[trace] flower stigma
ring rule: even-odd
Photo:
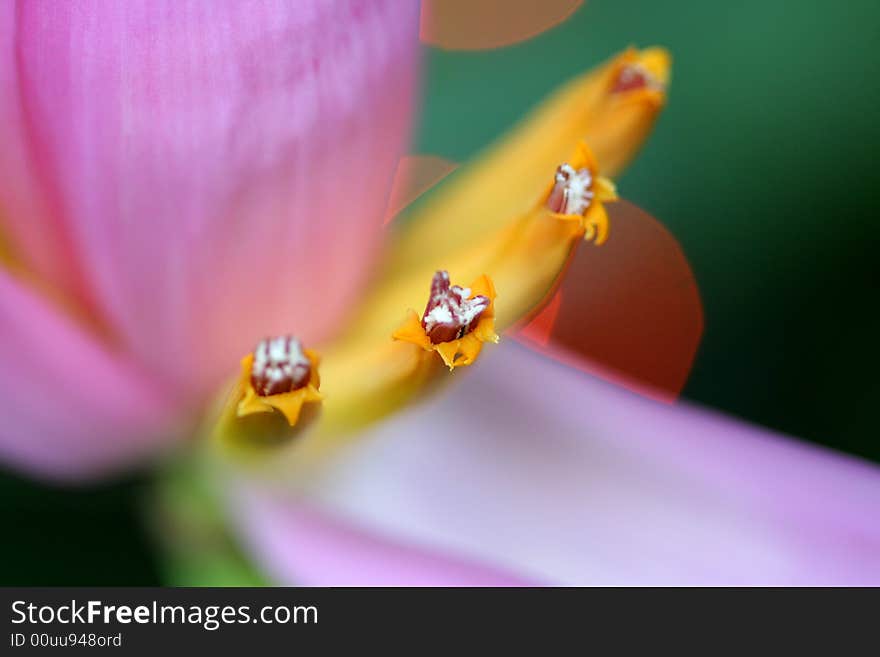
[[[490,299],[484,295],[471,296],[471,289],[450,285],[449,274],[445,271],[437,271],[432,280],[430,296],[421,323],[432,344],[439,344],[461,338],[472,331],[490,304]]]
[[[280,412],[291,427],[297,424],[303,405],[322,401],[318,369],[320,361],[318,354],[304,347],[299,339],[293,336],[287,335],[267,338],[259,342],[253,351],[242,359],[238,386],[239,392],[235,415],[240,418],[254,414]]]
[[[665,91],[665,85],[658,79],[644,66],[638,63],[623,66],[614,81],[612,88],[612,93],[625,93],[642,89],[653,90],[662,92]]]
[[[414,310],[410,309],[406,320],[392,335],[394,340],[412,343],[427,351],[437,352],[451,371],[456,367],[470,365],[475,361],[485,342],[497,343],[499,339],[495,331],[494,301],[496,294],[491,280],[485,275],[478,277],[469,288],[451,284],[448,271],[437,271],[432,278],[429,298],[421,318]]]
[[[559,219],[578,222],[583,226],[585,240],[600,245],[607,241],[609,230],[609,220],[603,203],[618,199],[614,183],[600,174],[599,166],[593,154],[586,144],[581,142],[577,147],[571,159],[559,165],[547,190],[543,206]]]

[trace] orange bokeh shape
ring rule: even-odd
[[[670,402],[678,397],[689,375],[703,330],[703,312],[696,281],[678,242],[660,222],[632,203],[621,201],[606,205],[612,222],[609,241],[599,248],[583,243],[575,254],[556,294],[533,319],[512,334],[515,338],[533,348],[568,364],[652,398]]]
[[[392,184],[385,216],[385,224],[390,223],[395,216],[402,210],[456,169],[457,164],[438,156],[428,155],[407,155],[400,158]]]
[[[423,0],[420,24],[420,36],[423,43],[440,48],[452,50],[479,50],[503,47],[529,39],[563,22],[582,4],[584,0]]]

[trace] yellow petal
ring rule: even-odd
[[[473,336],[477,338],[481,342],[485,343],[487,342],[498,343],[500,338],[495,331],[495,322],[494,318],[482,318],[473,332]]]
[[[609,232],[609,221],[606,209],[602,203],[597,201],[590,206],[584,219],[585,230],[584,239],[587,241],[593,241],[595,245],[599,246],[607,240]]]
[[[572,253],[584,235],[584,218],[580,215],[565,215],[551,212],[540,205],[505,231],[500,232],[497,237],[498,248],[490,250],[480,266],[488,272],[502,297],[495,305],[495,323],[498,331],[503,331],[532,311],[552,292],[564,270]]]
[[[456,366],[465,366],[474,363],[482,350],[483,342],[474,332],[465,336],[459,340]],[[494,335],[494,331],[491,333]]]
[[[275,411],[271,406],[250,398],[246,389],[236,382],[216,406],[216,410],[207,416],[213,419],[209,432],[212,438],[211,444],[215,446],[223,453],[232,453],[239,457],[258,457],[265,448],[285,444],[303,429],[304,423],[298,420],[296,427],[292,427],[284,415]],[[239,409],[245,409],[244,415],[239,415]]]
[[[273,407],[256,394],[251,386],[241,388],[242,392],[241,397],[236,406],[236,417],[242,417],[257,413],[272,413]]]
[[[322,397],[318,391],[310,385],[303,388],[287,393],[275,395],[266,398],[266,404],[279,411],[284,415],[291,427],[296,426],[304,403],[311,402],[321,401]]]
[[[421,324],[421,321],[418,315],[414,310],[410,309],[407,314],[407,318],[404,323],[392,333],[392,338],[412,343],[425,349],[430,350],[432,345]]]
[[[587,168],[595,176],[599,171],[599,164],[596,156],[592,148],[583,140],[579,140],[576,144],[574,153],[569,157],[569,164],[576,169]]]
[[[437,353],[441,356],[443,361],[450,370],[453,370],[456,364],[456,357],[459,353],[461,342],[461,340],[454,340],[449,342],[443,343],[436,346]],[[464,365],[468,363],[460,363]]]
[[[492,280],[487,275],[482,274],[469,286],[472,291],[472,296],[485,296],[490,299],[493,304],[497,294],[496,289]]]
[[[653,47],[644,50],[637,54],[638,63],[645,67],[651,74],[662,88],[668,87],[672,61],[670,53],[666,49],[658,47]]]
[[[396,410],[416,396],[427,383],[444,369],[441,361],[434,352],[414,343],[392,339],[389,333],[384,339],[356,340],[337,345],[326,352],[322,372],[326,397],[325,410],[320,429],[327,434],[357,429]]]
[[[600,175],[595,182],[595,187],[596,199],[601,202],[618,200],[618,196],[616,186],[611,180]]]

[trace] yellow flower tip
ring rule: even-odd
[[[609,229],[608,215],[602,203],[617,200],[616,187],[612,181],[600,175],[598,163],[589,148],[584,143],[580,143],[570,161],[559,165],[546,194],[545,207],[558,219],[579,222],[583,228],[585,241],[594,241],[596,245],[601,245],[607,240]]]
[[[668,86],[670,78],[672,63],[672,57],[669,51],[662,47],[656,46],[644,49],[640,52],[639,59],[642,66],[651,74],[658,84],[664,87]]]
[[[321,401],[319,368],[320,358],[315,352],[303,348],[299,340],[291,336],[279,336],[261,341],[253,352],[242,359],[238,388],[242,393],[236,409],[237,418],[242,418],[252,414],[280,412],[292,428],[299,420],[304,405]]]
[[[658,107],[663,106],[670,77],[671,57],[666,48],[652,47],[640,51],[634,48],[625,51],[612,66],[610,79],[611,93],[622,98],[643,101]]]
[[[407,318],[392,335],[393,339],[413,343],[427,351],[436,351],[451,372],[456,367],[471,365],[476,360],[485,342],[497,343],[499,339],[494,327],[494,302],[496,295],[494,285],[487,275],[482,275],[468,288],[452,285],[447,271],[437,271],[432,280],[429,298],[421,318],[413,309],[408,310]]]

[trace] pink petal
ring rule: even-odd
[[[663,585],[880,585],[880,471],[874,466],[683,404],[670,407],[583,375],[509,342],[493,350],[457,383],[447,397],[399,417],[360,440],[360,449],[331,469],[312,491],[312,502],[384,535],[445,550],[490,563],[535,580],[568,584]]]
[[[143,374],[108,350],[78,326],[26,290],[0,270],[0,440],[0,459],[43,476],[68,479],[97,474],[132,462],[171,441],[178,435],[170,430],[173,425],[172,406]]]
[[[232,499],[234,514],[257,558],[277,582],[289,585],[324,586],[507,586],[523,585],[527,582],[504,573],[448,556],[435,553],[366,533],[314,511],[306,506],[290,504],[255,487],[241,489]]]
[[[213,0],[92,0],[73,3],[21,1],[3,15],[3,34],[14,18],[15,93],[2,95],[3,117],[16,105],[31,167],[0,194],[0,203],[21,196],[6,211],[18,233],[31,220],[39,237],[58,229],[98,307],[132,352],[172,387],[199,395],[212,388],[263,335],[294,332],[311,343],[333,331],[356,295],[378,244],[390,182],[408,130],[418,43],[418,5],[397,0],[364,1],[274,0],[259,3]],[[36,194],[52,212],[26,213]]]
[[[16,244],[23,260],[42,278],[51,280],[68,295],[81,298],[85,296],[83,285],[66,240],[66,235],[52,209],[53,199],[47,194],[36,152],[30,146],[32,128],[19,97],[17,55],[18,42],[16,21],[17,5],[14,1],[0,2],[0,142],[3,146],[0,150],[0,240],[4,236]]]

